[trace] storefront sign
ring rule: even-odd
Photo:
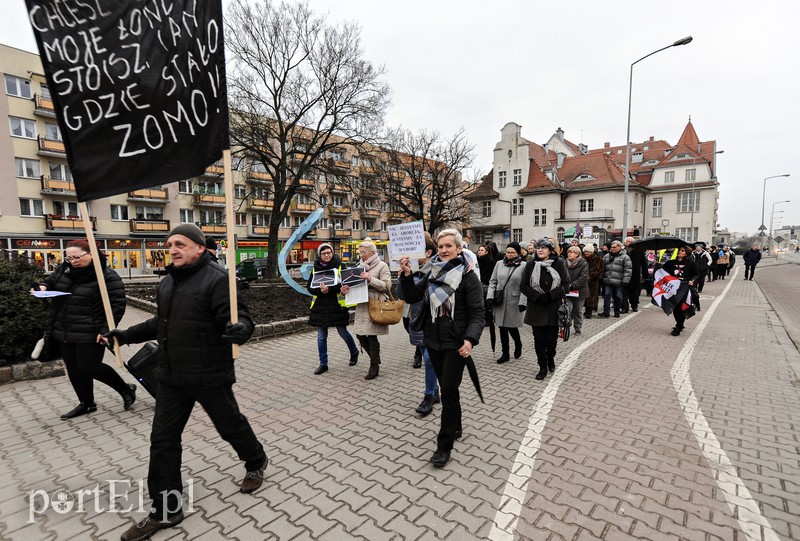
[[[107,249],[111,250],[122,249],[141,249],[142,245],[142,240],[115,239],[116,240],[107,240]]]
[[[145,241],[145,247],[148,249],[168,249],[167,243],[166,239],[162,241]]]
[[[17,239],[11,238],[12,249],[56,249],[60,248],[60,241],[57,239]]]

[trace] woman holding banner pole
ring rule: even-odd
[[[697,294],[693,290],[694,281],[697,279],[698,273],[697,267],[691,255],[692,250],[689,246],[685,246],[678,249],[677,258],[668,260],[662,268],[667,274],[678,277],[680,281],[686,283],[690,288],[686,294]],[[674,336],[679,336],[684,328],[686,316],[683,306],[686,297],[685,296],[676,302],[672,313],[675,320],[676,324],[671,333]]]

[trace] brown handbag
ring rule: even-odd
[[[395,300],[390,290],[388,296],[389,300],[379,300],[370,298],[368,307],[369,311],[369,315],[372,323],[382,325],[390,325],[397,324],[402,318],[404,303],[402,300]]]

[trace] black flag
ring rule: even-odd
[[[26,0],[30,22],[34,31],[79,199],[85,201],[196,176],[222,156],[222,150],[229,148],[227,102],[221,0]]]

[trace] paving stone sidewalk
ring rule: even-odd
[[[669,336],[673,320],[654,306],[624,317],[622,325],[582,353],[558,390],[532,379],[537,370],[530,328],[523,329],[524,358],[497,366],[487,338],[474,351],[487,404],[480,403],[467,377],[463,383],[464,437],[456,443],[451,464],[439,471],[427,462],[434,449],[440,409],[422,420],[412,412],[422,397],[423,371],[412,369],[413,351],[400,325],[381,338],[383,361],[379,378],[366,382],[367,358],[349,368],[347,348],[334,334],[329,339],[331,371],[319,377],[312,374],[317,362],[315,334],[303,333],[243,346],[235,389],[241,408],[265,444],[271,460],[265,484],[255,495],[240,495],[236,485],[245,470],[199,407],[184,433],[184,480],[193,506],[181,526],[157,533],[154,539],[309,539],[332,540],[363,539],[487,539],[491,534],[500,501],[535,404],[548,391],[553,401],[515,532],[516,539],[748,539],[715,480],[715,472],[705,457],[680,408],[669,371],[704,312],[690,320],[682,337]],[[50,539],[116,539],[140,514],[138,484],[144,482],[144,503],[153,400],[142,391],[133,410],[124,413],[119,396],[97,383],[98,412],[67,422],[57,417],[76,403],[66,377],[0,386],[0,502],[0,538],[11,540]],[[796,427],[800,421],[800,390],[783,333],[757,282],[744,282],[740,274],[707,326],[691,358],[690,373],[694,391],[710,427],[766,519],[782,539],[800,539],[800,460]],[[84,496],[83,509],[59,513],[52,505],[30,519],[30,491],[75,493],[98,486],[106,492]],[[557,363],[587,340],[620,320],[587,320],[583,335],[560,345]],[[128,500],[117,500],[117,512],[109,511],[108,480],[126,480],[132,487],[117,484],[117,492],[128,492]],[[731,281],[708,283],[702,301],[706,309]],[[128,310],[123,328],[147,317],[142,311]],[[43,507],[43,496],[37,492],[34,511]],[[137,349],[124,346],[126,357]],[[134,512],[118,512],[132,504]]]

